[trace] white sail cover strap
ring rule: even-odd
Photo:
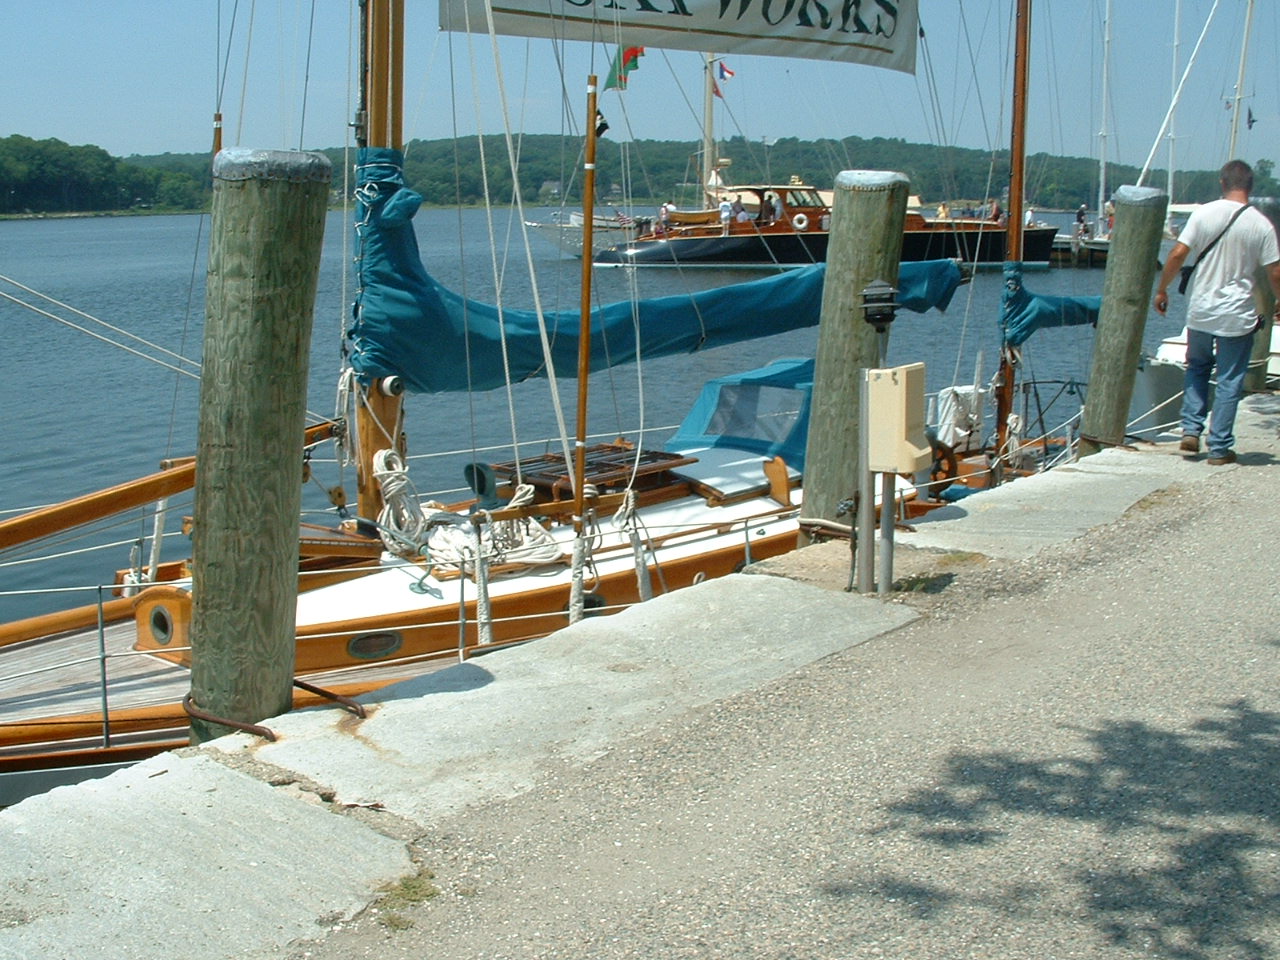
[[[914,74],[918,28],[918,0],[845,0],[841,3],[819,3],[812,0],[633,0],[624,4],[592,0],[492,0],[493,28],[498,34],[589,41],[608,35],[622,45],[644,45],[661,48],[855,62]],[[448,0],[439,4],[441,29],[467,32],[468,26],[486,23],[486,0]]]

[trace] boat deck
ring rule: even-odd
[[[101,645],[97,628],[65,634],[52,642],[47,638],[0,648],[0,724],[73,713],[99,712],[102,708],[103,652],[105,649],[105,672],[110,691],[109,710],[145,706],[180,701],[190,687],[189,671],[152,655],[131,650],[137,632],[132,619],[106,626]]]

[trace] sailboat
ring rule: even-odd
[[[700,196],[695,210],[675,209],[663,202],[660,214],[644,217],[596,218],[595,225],[606,240],[592,245],[595,265],[618,267],[678,267],[728,269],[788,269],[826,261],[831,217],[831,192],[793,176],[783,182],[729,184],[724,180],[732,159],[719,156],[715,138],[714,104],[719,91],[715,76],[721,59],[717,54],[702,53],[703,108],[699,157]],[[924,217],[917,202],[906,212],[901,257],[904,263],[952,258],[970,267],[996,267],[1006,259],[1006,224],[979,217]],[[571,213],[551,222],[529,222],[529,226],[548,234],[564,251],[581,257],[584,247],[581,216]],[[1049,265],[1056,229],[1043,223],[1023,227],[1023,261],[1029,268]]]
[[[1175,402],[1181,395],[1185,373],[1188,337],[1185,325],[1177,334],[1163,339],[1152,356],[1145,358],[1136,388],[1145,405],[1162,413],[1158,416],[1144,418],[1140,426],[1141,433],[1159,433],[1177,421],[1178,413]],[[1246,2],[1227,154],[1228,158],[1234,158],[1238,136],[1254,5],[1253,0]],[[1262,368],[1266,380],[1280,379],[1280,329],[1271,324],[1263,328],[1266,346],[1255,344],[1253,366]],[[1216,3],[1210,10],[1181,81],[1175,87],[1165,126],[1170,124],[1181,91],[1217,9]],[[1167,223],[1171,227],[1174,214],[1190,215],[1199,204],[1170,204]],[[1175,170],[1170,146],[1170,182]],[[1151,163],[1150,156],[1141,174],[1144,178]]]
[[[750,215],[723,222],[716,213],[667,223],[656,222],[630,239],[605,248],[594,256],[598,266],[754,268],[792,268],[826,261],[832,210],[818,187],[795,180],[785,184],[747,184],[724,189],[726,194],[737,197]],[[1006,252],[1007,226],[978,218],[926,218],[917,211],[906,214],[900,258],[903,263],[953,259],[972,267],[994,267],[1003,262]],[[1023,229],[1025,263],[1030,267],[1048,267],[1057,227],[1036,224]]]
[[[489,388],[535,376],[574,375],[584,386],[584,368],[690,351],[818,322],[824,265],[700,294],[589,308],[561,315],[507,309],[460,297],[426,273],[410,224],[421,199],[404,185],[399,127],[397,59],[371,55],[365,59],[356,212],[360,288],[349,338],[358,409],[349,422],[319,424],[308,433],[308,445],[334,433],[360,436],[357,517],[338,526],[301,528],[294,668],[300,684],[295,705],[366,693],[440,658],[467,656],[544,635],[589,612],[611,612],[651,595],[720,575],[795,546],[811,366],[791,360],[711,384],[674,440],[654,451],[624,440],[590,445],[581,434],[556,452],[469,467],[472,496],[452,504],[421,504],[409,494],[403,456],[401,394]],[[189,564],[176,561],[112,573],[98,601],[75,609],[0,625],[0,773],[135,758],[185,741],[194,602]],[[95,517],[160,501],[192,485],[197,466],[188,459],[146,478],[0,522],[0,550],[27,543]],[[954,262],[917,264],[899,279],[903,305],[920,310],[946,305],[961,279]],[[403,0],[364,2],[366,51],[393,51]]]
[[[941,418],[935,438],[934,488],[944,495],[967,495],[976,487],[989,486],[1044,469],[1072,456],[1074,446],[1069,426],[1063,435],[1044,432],[1028,438],[1029,417],[1017,410],[1016,399],[1023,346],[1038,329],[1096,325],[1101,307],[1101,297],[1038,295],[1023,286],[1027,231],[1023,217],[1025,189],[1026,127],[1032,0],[1016,0],[1008,223],[1008,241],[1005,251],[1000,323],[1001,340],[999,368],[989,388],[995,407],[994,442],[986,446],[980,443],[982,416],[975,413],[985,402],[984,388],[976,382],[971,388],[946,391],[949,415]]]
[[[547,221],[525,221],[526,226],[540,233],[567,254],[577,257],[582,257],[586,241],[585,218],[579,210],[554,210]],[[599,250],[617,243],[627,241],[647,228],[652,218],[636,217],[619,210],[612,215],[596,214],[592,217],[591,244],[593,249]]]

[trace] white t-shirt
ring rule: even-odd
[[[1235,337],[1247,334],[1254,328],[1258,310],[1253,298],[1255,275],[1259,268],[1280,261],[1280,247],[1273,224],[1254,207],[1244,211],[1203,260],[1199,259],[1204,248],[1223,232],[1231,218],[1242,206],[1236,201],[1220,199],[1203,206],[1192,214],[1178,239],[1190,249],[1185,265],[1196,264],[1190,287],[1186,322],[1188,328],[1219,336]]]

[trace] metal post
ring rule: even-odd
[[[880,573],[877,592],[879,597],[886,598],[892,589],[893,573],[894,529],[896,518],[896,475],[890,472],[881,472],[880,546]]]
[[[858,426],[857,486],[859,497],[856,534],[857,540],[856,562],[857,572],[857,589],[859,593],[868,594],[874,589],[874,534],[875,522],[874,499],[874,475],[867,467],[869,460],[869,374],[867,368],[860,371],[860,397],[859,402],[860,422]]]

